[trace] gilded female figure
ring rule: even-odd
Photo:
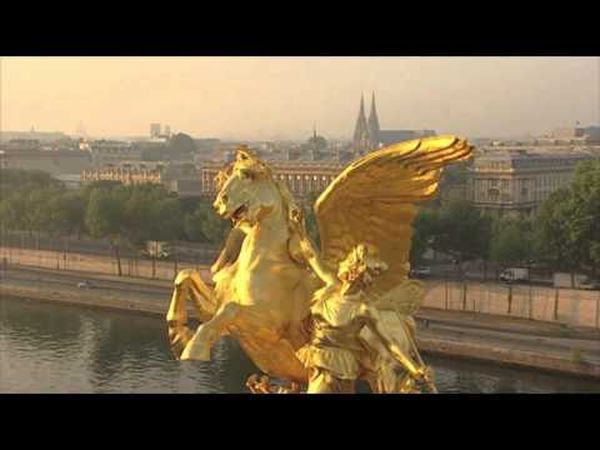
[[[413,357],[394,343],[382,323],[380,312],[377,307],[380,299],[368,292],[374,278],[387,269],[387,265],[377,258],[376,248],[361,244],[353,248],[349,255],[339,266],[338,281],[316,292],[311,308],[310,325],[310,342],[298,351],[298,357],[309,369],[309,382],[308,393],[354,393],[356,380],[363,377],[369,369],[382,362],[373,360],[381,355],[372,351],[372,343],[368,343],[364,337],[367,330],[376,337],[380,344],[389,354],[407,373],[407,377],[402,381],[403,391],[413,392],[418,384],[424,384],[435,390],[431,381],[431,374],[429,368],[423,364],[416,349],[413,345]],[[407,332],[412,340],[414,336],[409,316],[404,325],[408,328]]]

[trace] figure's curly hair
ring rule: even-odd
[[[366,274],[370,276],[379,274],[388,269],[388,265],[383,261],[379,259],[377,250],[374,246],[367,244],[358,244],[352,248],[347,257],[339,264],[338,277],[343,280],[353,281],[361,277]]]

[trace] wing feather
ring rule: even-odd
[[[431,199],[436,195],[443,166],[468,159],[472,154],[473,148],[466,140],[453,136],[436,136],[396,144],[370,153],[346,167],[318,198],[314,206],[321,240],[321,256],[324,264],[336,272],[339,263],[356,244],[365,243],[373,245],[379,249],[380,256],[389,266],[389,270],[375,281],[377,290],[387,291],[407,278],[409,257],[413,232],[412,223],[417,213],[417,205]]]

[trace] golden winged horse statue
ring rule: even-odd
[[[322,247],[318,252],[306,234],[301,206],[297,204],[285,185],[274,177],[269,166],[244,147],[238,150],[235,161],[221,171],[217,179],[219,189],[214,206],[220,216],[233,222],[233,228],[218,259],[211,269],[214,287],[209,286],[194,269],[183,270],[176,277],[174,291],[166,318],[172,351],[181,360],[209,360],[211,347],[221,336],[228,335],[238,340],[242,348],[258,368],[269,376],[304,385],[308,384],[310,368],[302,358],[301,351],[312,339],[309,323],[314,299],[324,292],[345,289],[336,275],[340,266],[357,246],[364,245],[378,249],[378,258],[384,262],[387,270],[380,272],[364,288],[366,297],[374,299],[369,310],[375,311],[381,326],[374,328],[383,333],[398,355],[413,355],[414,360],[421,361],[413,341],[415,328],[412,317],[425,294],[418,281],[408,279],[412,228],[418,205],[433,198],[437,192],[442,170],[445,165],[471,158],[473,149],[466,140],[453,136],[437,136],[398,143],[372,152],[348,165],[318,198],[314,206]],[[361,331],[362,347],[373,356],[362,367],[359,377],[368,382],[373,392],[410,392],[407,368],[389,356],[390,346],[382,346],[373,332],[365,328]],[[193,303],[201,324],[194,332],[187,327],[187,299]]]

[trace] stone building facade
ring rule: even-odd
[[[161,162],[137,161],[122,161],[118,166],[84,170],[81,174],[81,183],[87,183],[98,181],[114,181],[126,185],[150,183],[163,185],[168,190],[176,193],[181,197],[202,197],[202,186],[198,169],[192,164],[177,164]]]
[[[316,194],[322,192],[342,170],[343,166],[338,161],[282,161],[269,161],[269,165],[273,169],[274,175],[278,180],[283,181],[294,196],[299,199],[305,199],[312,193]],[[215,179],[219,171],[225,167],[227,163],[221,162],[205,162],[201,170],[202,186],[202,195],[213,198],[217,193]]]
[[[101,169],[87,169],[81,172],[81,179],[82,183],[88,183],[98,181],[112,181],[121,183],[125,185],[144,184],[144,183],[159,184],[163,184],[163,175],[161,170],[155,169],[144,169],[120,167],[106,167]]]
[[[74,150],[44,150],[28,149],[19,150],[5,149],[0,151],[0,167],[7,169],[41,170],[52,175],[67,174],[78,174],[83,170],[92,166],[92,161],[89,152]]]
[[[575,168],[578,163],[592,158],[589,154],[576,152],[568,153],[560,153],[549,151],[543,152],[539,150],[535,152],[519,149],[507,149],[476,155],[472,165],[469,169],[469,175],[467,185],[467,197],[476,207],[485,212],[492,212],[500,215],[519,216],[526,216],[533,215],[544,200],[553,192],[562,187],[568,186],[574,174]]]
[[[141,149],[131,143],[127,142],[111,140],[97,140],[90,143],[90,148],[93,164],[95,168],[103,168],[109,166],[118,166],[123,160],[135,160],[140,159],[141,153]]]

